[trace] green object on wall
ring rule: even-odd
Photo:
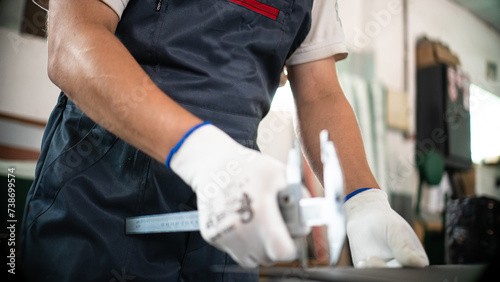
[[[429,151],[421,153],[417,157],[417,163],[421,179],[423,181],[431,185],[439,185],[440,182],[445,171],[445,164],[443,156],[437,151]]]

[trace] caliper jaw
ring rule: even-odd
[[[307,265],[307,241],[299,239],[306,237],[310,231],[312,226],[326,226],[328,234],[328,243],[330,251],[330,265],[335,265],[338,261],[344,242],[346,233],[344,216],[342,208],[344,185],[343,176],[340,164],[333,142],[329,141],[327,131],[323,130],[320,135],[321,159],[323,164],[324,190],[325,197],[305,198],[302,197],[302,167],[300,149],[296,142],[295,147],[290,151],[287,169],[287,174],[288,188],[278,194],[278,199],[281,212],[292,237],[296,239],[299,251],[299,257],[303,266]]]
[[[328,131],[324,130],[320,133],[321,157],[323,164],[323,173],[325,194],[326,208],[325,206],[327,220],[326,224],[328,231],[328,239],[330,251],[330,265],[336,265],[338,261],[344,242],[346,234],[345,220],[343,212],[344,184],[344,180],[340,162],[333,142],[329,140]]]

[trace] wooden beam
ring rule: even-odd
[[[0,111],[0,119],[3,119],[18,122],[34,126],[41,127],[45,128],[47,123],[44,121],[37,120],[28,118],[26,118],[10,114],[2,113]]]
[[[27,149],[20,148],[7,145],[4,144],[0,144],[0,159],[9,160],[36,160],[39,158],[40,152],[38,151]]]

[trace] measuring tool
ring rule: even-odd
[[[283,218],[292,237],[299,241],[308,235],[312,226],[327,226],[328,240],[330,251],[330,265],[336,265],[343,245],[346,232],[343,211],[342,212],[344,182],[339,160],[333,142],[329,141],[327,131],[323,130],[320,134],[321,157],[323,168],[325,196],[311,198],[303,197],[301,153],[298,144],[290,151],[287,169],[287,188],[278,194],[278,202]],[[198,211],[180,212],[126,218],[126,234],[134,234],[180,232],[199,231]]]

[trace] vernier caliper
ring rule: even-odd
[[[287,188],[279,193],[278,202],[283,218],[292,237],[298,240],[307,236],[312,226],[326,226],[327,230],[330,253],[330,265],[336,265],[343,245],[346,232],[342,208],[343,200],[343,175],[333,142],[329,141],[327,131],[323,130],[320,134],[321,160],[323,164],[324,192],[324,197],[317,197],[311,198],[303,197],[302,188],[302,167],[300,149],[298,145],[290,151],[287,169]],[[199,231],[198,211],[172,213],[131,217],[126,219],[126,234],[134,234]]]

